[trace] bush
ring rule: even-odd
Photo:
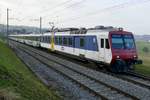
[[[148,53],[150,51],[148,47],[144,47],[143,50],[144,53]]]

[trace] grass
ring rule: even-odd
[[[144,46],[145,47],[149,48],[150,51],[150,43],[142,41],[137,41],[136,43],[138,52],[139,58],[140,59],[144,62],[142,63],[144,64],[135,66],[135,70],[138,72],[143,74],[146,75],[150,76],[150,52],[146,53],[143,51]]]
[[[56,92],[49,89],[39,81],[37,77],[19,60],[13,51],[2,42],[0,42],[0,100],[4,98],[6,99],[4,100],[60,100],[60,97],[55,93]]]

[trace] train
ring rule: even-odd
[[[66,28],[50,30],[50,31],[45,33],[39,34],[23,34],[9,35],[9,39],[32,46],[42,48],[49,49],[53,52],[58,52],[63,54],[72,56],[78,58],[93,62],[97,65],[102,65],[111,71],[116,73],[121,72],[126,72],[130,70],[135,64],[142,64],[142,60],[139,60],[138,57],[134,36],[132,32],[124,31],[124,29],[122,28],[116,28],[109,26],[108,27],[104,26],[95,26],[97,27],[85,29],[87,28]]]

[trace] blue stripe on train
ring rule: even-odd
[[[82,49],[87,50],[94,51],[98,51],[98,47],[97,40],[96,36],[61,36],[62,38],[62,42],[64,38],[72,38],[72,42],[73,44],[69,46],[67,41],[67,45],[65,45],[61,44],[62,46],[66,46],[69,47]],[[56,41],[55,42],[56,46],[57,45],[60,45],[59,43],[56,44]],[[60,37],[59,36],[55,36],[55,38],[56,40],[56,37]]]

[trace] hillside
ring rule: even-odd
[[[150,39],[150,35],[134,35],[136,41],[149,41]]]
[[[17,58],[13,51],[9,48],[3,43],[0,40],[0,100],[60,100],[60,99],[55,92],[49,89],[39,81],[29,69]]]
[[[9,33],[14,34],[27,34],[34,33],[38,34],[40,31],[39,27],[23,26],[16,26],[10,25],[9,28]],[[6,25],[0,24],[0,35],[2,35],[6,36],[6,29],[7,29]],[[42,32],[45,32],[49,29],[44,28],[42,28]]]

